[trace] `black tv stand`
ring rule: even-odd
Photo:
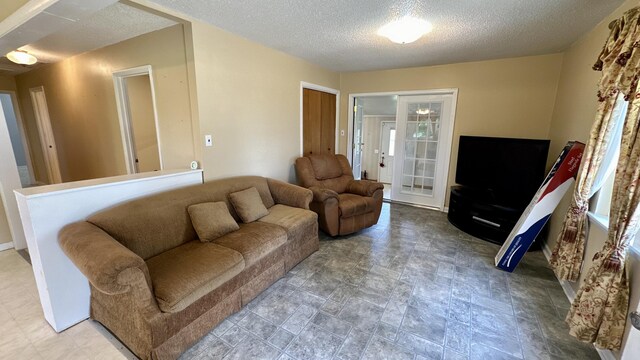
[[[501,245],[505,242],[508,236],[524,211],[526,206],[515,207],[498,202],[493,193],[485,191],[481,191],[461,186],[452,186],[448,214],[448,220],[455,226],[461,230],[469,234],[487,241]]]

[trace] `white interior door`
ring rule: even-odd
[[[43,87],[30,88],[30,93],[39,134],[48,177],[50,183],[62,183],[57,153],[57,149],[51,125],[45,94]]]
[[[393,171],[391,199],[411,203],[432,207],[442,210],[444,206],[454,118],[455,93],[448,94],[405,96],[398,97],[398,112],[396,124],[395,160],[396,164]]]
[[[379,164],[379,182],[391,184],[392,180],[395,152],[395,148],[396,126],[395,122],[382,121],[381,124],[381,139],[380,144],[381,144]]]
[[[354,179],[358,180],[361,179],[362,167],[363,124],[363,110],[361,105],[356,105],[354,108],[354,117],[353,140],[353,153],[352,166]]]

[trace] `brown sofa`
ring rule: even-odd
[[[370,181],[354,180],[351,168],[346,157],[342,155],[324,155],[311,155],[297,159],[295,165],[298,182],[300,185],[313,191],[313,200],[310,205],[310,209],[317,213],[320,228],[331,236],[350,234],[373,225],[377,223],[381,212],[384,184]]]
[[[228,316],[240,309],[299,262],[319,248],[317,215],[308,209],[313,194],[309,190],[279,181],[260,177],[238,177],[207,182],[203,184],[170,191],[135,200],[95,214],[85,221],[69,225],[60,232],[59,241],[64,251],[89,280],[91,291],[91,317],[103,324],[138,356],[144,359],[174,359]],[[209,242],[200,242],[187,210],[190,205],[224,200],[230,213],[239,224],[239,229]],[[269,214],[253,222],[241,225],[238,215],[229,201],[229,194],[255,186]]]

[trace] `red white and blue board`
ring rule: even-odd
[[[495,258],[495,265],[502,270],[513,272],[536,238],[565,194],[575,181],[582,157],[585,145],[576,141],[567,143],[547,176],[530,203],[523,213],[505,242],[502,246]]]

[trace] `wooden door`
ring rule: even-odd
[[[303,91],[303,155],[318,154],[335,154],[335,130],[336,108],[336,95],[306,88]]]

